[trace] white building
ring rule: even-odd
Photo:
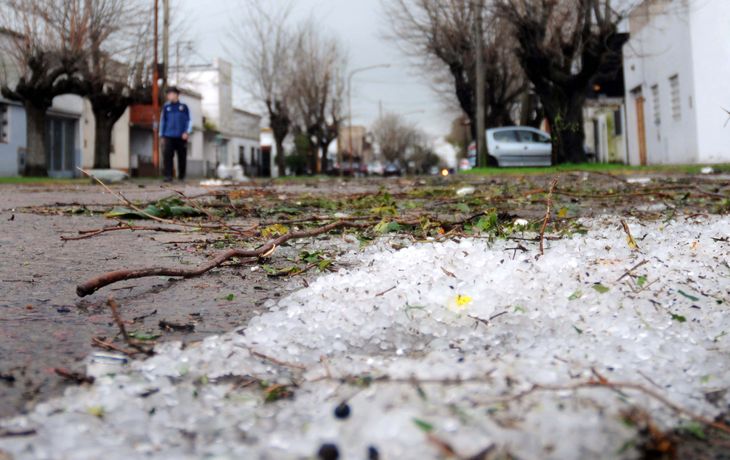
[[[730,130],[723,127],[728,117],[723,108],[730,108],[730,0],[646,0],[633,10],[629,19],[630,39],[623,47],[627,113],[628,155],[631,164],[705,163],[730,162]]]
[[[204,157],[210,173],[219,163],[229,166],[241,164],[249,175],[262,176],[269,176],[276,173],[271,156],[262,154],[260,139],[261,116],[233,107],[233,77],[231,64],[221,59],[216,59],[212,65],[188,70],[181,78],[180,84],[192,88],[201,94],[203,121],[205,130],[204,145]]]

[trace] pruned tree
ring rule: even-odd
[[[485,113],[487,126],[499,126],[513,124],[513,112],[519,101],[520,95],[528,89],[524,75],[509,44],[504,40],[505,22],[480,2],[469,0],[384,0],[384,5],[393,35],[407,53],[417,59],[420,66],[430,73],[437,88],[450,88],[450,93],[456,96],[460,108],[469,117],[472,137],[476,136],[476,52],[478,44],[474,26],[477,14],[482,15],[484,25],[483,48],[485,67]]]
[[[47,112],[57,95],[80,92],[79,69],[85,53],[88,21],[82,0],[1,0],[0,5],[0,20],[5,31],[2,50],[6,60],[1,91],[4,97],[22,103],[25,109],[27,124],[27,150],[24,174],[30,176],[46,176],[48,172],[45,138]]]
[[[81,91],[89,100],[95,120],[94,168],[109,168],[112,145],[112,131],[114,126],[131,104],[146,101],[151,97],[151,71],[148,64],[151,60],[151,44],[148,37],[151,26],[149,5],[145,5],[137,0],[91,0],[86,3],[88,23],[87,32],[87,53],[80,69],[82,83]]]
[[[553,161],[558,162],[585,162],[583,115],[583,107],[588,89],[604,63],[615,55],[615,49],[611,45],[616,36],[623,14],[615,9],[613,0],[497,0],[496,12],[510,24],[515,42],[516,54],[523,69],[540,99],[553,136]]]
[[[404,162],[412,148],[418,143],[421,138],[417,129],[400,115],[393,113],[385,113],[382,117],[378,118],[374,123],[372,127],[372,132],[374,143],[378,146],[380,154],[386,162],[391,163],[400,162]]]
[[[231,35],[234,48],[228,51],[232,59],[239,64],[246,76],[244,89],[265,107],[269,125],[272,130],[277,153],[276,160],[279,176],[285,176],[286,170],[284,143],[292,127],[291,98],[291,62],[293,58],[293,50],[292,45],[296,40],[290,29],[289,19],[291,6],[271,11],[264,6],[264,0],[242,0],[242,10],[249,12],[247,16],[234,19]]]
[[[300,131],[307,134],[311,140],[310,165],[310,172],[323,172],[327,166],[327,155],[329,146],[338,135],[341,123],[344,117],[343,106],[345,85],[343,76],[346,68],[346,58],[339,41],[318,31],[311,21],[301,27],[297,34],[292,61],[292,74],[295,76],[290,83],[290,96],[294,113],[294,119]],[[318,158],[317,152],[321,153],[321,159]]]

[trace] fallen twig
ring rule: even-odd
[[[161,330],[168,331],[178,331],[191,332],[195,330],[195,323],[176,323],[165,320],[161,320],[158,322],[158,326]]]
[[[624,278],[631,275],[635,270],[648,263],[650,261],[646,260],[643,260],[629,269],[620,277],[615,282],[619,282]]]
[[[54,368],[54,373],[60,376],[77,384],[83,384],[87,383],[90,384],[94,383],[95,378],[79,372],[75,372],[62,368]]]
[[[375,297],[381,297],[387,293],[397,288],[395,287],[397,286],[392,286],[392,287],[380,292],[376,294],[375,293]]]
[[[101,337],[92,337],[91,341],[91,345],[105,350],[111,351],[115,351],[130,356],[138,355],[138,351],[125,349],[114,344],[108,341]]]
[[[126,344],[138,352],[148,355],[152,355],[153,351],[150,347],[143,344],[129,336],[124,322],[118,310],[118,303],[110,296],[107,302],[112,314],[112,318],[118,327],[123,338]]]
[[[189,278],[199,276],[233,258],[251,258],[266,257],[272,254],[276,248],[290,240],[311,237],[327,233],[335,229],[348,227],[363,228],[366,224],[339,221],[311,230],[290,232],[280,236],[255,249],[244,249],[236,248],[227,250],[220,253],[211,260],[191,269],[180,268],[154,267],[138,269],[126,269],[109,272],[90,279],[78,285],[76,291],[78,296],[85,297],[108,285],[122,281],[146,277],[161,276]]]
[[[521,399],[533,393],[543,391],[557,391],[576,390],[586,388],[606,388],[616,390],[634,390],[644,394],[649,397],[658,401],[675,412],[686,416],[694,420],[707,426],[710,426],[726,433],[730,433],[730,427],[724,423],[712,420],[698,414],[692,412],[674,403],[664,396],[652,389],[637,383],[631,382],[612,382],[607,380],[603,377],[599,376],[598,378],[572,384],[562,385],[550,385],[534,384],[528,389],[509,397],[491,401],[489,403],[504,403]]]
[[[283,367],[295,368],[296,369],[305,370],[306,368],[304,365],[292,363],[285,362],[272,357],[252,349],[249,349],[252,355],[270,362]]]
[[[129,225],[121,222],[116,226],[108,226],[97,229],[83,230],[78,231],[78,236],[63,236],[59,237],[64,241],[80,240],[90,238],[104,233],[122,230],[139,231],[150,231],[174,233],[188,231],[182,229],[158,226],[149,226]]]
[[[546,204],[546,211],[545,215],[540,231],[539,245],[540,255],[544,255],[544,237],[545,231],[550,219],[551,213],[552,203],[552,199],[553,193],[556,187],[558,180],[556,177],[552,182],[549,191],[547,195]]]
[[[640,249],[634,238],[626,221],[622,219],[620,220],[621,224],[625,233],[626,233],[627,237],[627,241],[629,246],[632,251],[639,251]]]

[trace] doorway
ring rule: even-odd
[[[55,117],[49,117],[46,122],[45,143],[47,155],[48,176],[55,177],[67,178],[76,176],[76,167],[78,163],[77,136],[77,119]]]
[[[642,94],[641,87],[638,87],[631,91],[635,103],[637,119],[637,132],[639,155],[639,161],[640,165],[645,166],[647,165],[647,147],[646,142],[645,119],[644,104],[645,100]]]

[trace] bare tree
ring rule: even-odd
[[[412,148],[419,142],[420,138],[418,130],[412,125],[407,122],[402,116],[394,113],[387,113],[376,120],[372,127],[373,140],[378,147],[381,155],[385,161],[389,163],[398,162],[403,162]]]
[[[264,0],[242,0],[242,10],[249,12],[248,16],[234,21],[231,36],[236,50],[229,51],[234,61],[239,63],[247,77],[244,89],[265,106],[270,127],[273,133],[277,154],[276,161],[280,177],[286,174],[284,143],[292,125],[292,116],[290,107],[291,63],[293,56],[292,45],[295,41],[288,24],[291,6],[271,12],[264,6]]]
[[[147,37],[151,24],[151,12],[149,7],[136,0],[91,0],[86,3],[88,21],[87,34],[87,54],[80,69],[82,81],[82,93],[89,99],[95,119],[94,168],[109,168],[113,127],[126,110],[129,105],[149,99],[150,95],[150,69],[146,63],[150,62],[151,46]]]
[[[486,95],[485,102],[486,122],[489,127],[513,124],[512,114],[521,94],[527,89],[526,80],[510,46],[504,39],[505,23],[501,18],[491,13],[491,9],[476,7],[475,0],[388,0],[384,5],[394,35],[403,46],[405,51],[419,60],[421,66],[431,73],[437,87],[450,86],[463,112],[470,118],[472,137],[476,136],[476,61],[477,39],[473,29],[477,13],[482,15],[484,26],[483,47],[486,76],[485,87]]]
[[[292,60],[292,73],[294,77],[290,84],[290,95],[296,123],[300,131],[308,135],[312,148],[310,155],[310,169],[312,173],[323,171],[327,168],[327,156],[329,145],[337,137],[343,117],[344,78],[346,59],[338,40],[324,35],[317,30],[312,22],[307,22],[298,32]],[[321,161],[316,155],[321,151]]]
[[[602,65],[616,53],[610,44],[616,39],[617,27],[623,16],[614,9],[611,0],[498,0],[496,11],[510,23],[516,42],[516,53],[521,65],[540,99],[553,135],[553,160],[557,162],[585,162],[583,119],[583,105],[591,82],[598,75]]]
[[[24,175],[47,176],[47,156],[44,138],[47,118],[46,114],[56,96],[80,91],[79,67],[85,52],[88,20],[85,16],[82,0],[1,0],[0,5],[0,19],[6,32],[3,42],[3,53],[6,59],[2,93],[4,97],[21,102],[25,108],[27,123],[27,150]]]

